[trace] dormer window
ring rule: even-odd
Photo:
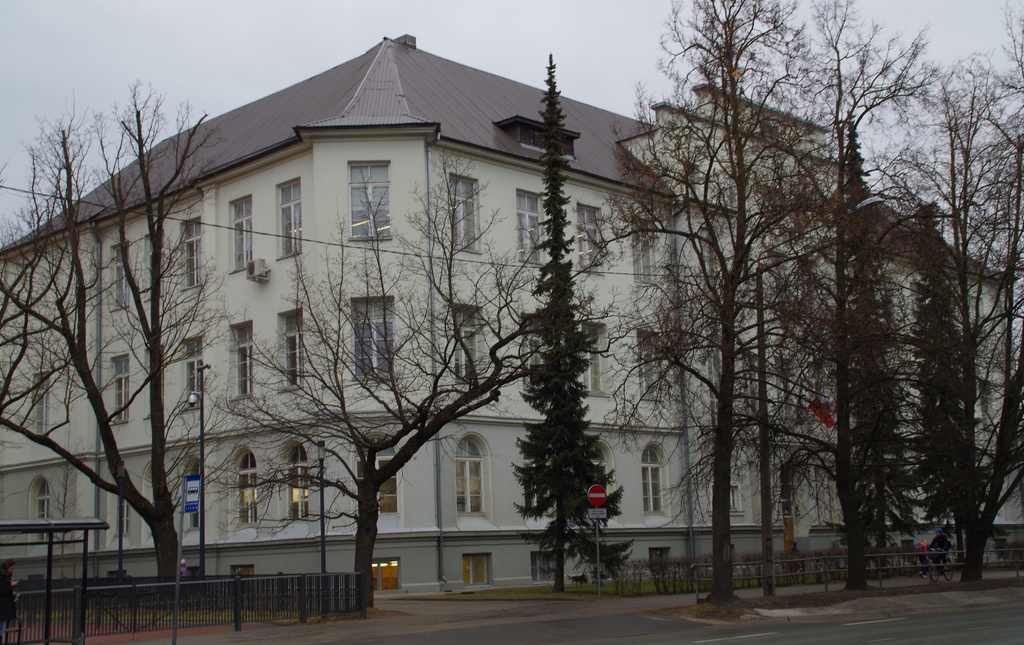
[[[544,152],[544,126],[542,122],[520,116],[515,116],[494,123],[500,128],[511,136],[526,149],[540,152]],[[580,133],[568,130],[563,128],[562,151],[564,157],[575,158],[574,141],[580,137]]]

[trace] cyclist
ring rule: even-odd
[[[929,546],[929,552],[936,554],[931,557],[934,564],[948,564],[948,553],[952,548],[950,540],[938,526],[935,530],[935,536]]]

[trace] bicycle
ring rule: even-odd
[[[951,581],[953,576],[953,572],[951,564],[948,558],[949,551],[931,551],[930,563],[928,570],[928,577],[931,582],[937,582],[941,576],[947,581]]]

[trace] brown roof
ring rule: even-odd
[[[538,153],[524,148],[494,123],[519,115],[539,116],[543,90],[441,58],[392,39],[386,39],[360,56],[309,79],[207,121],[208,127],[215,128],[215,142],[211,148],[212,174],[300,140],[296,130],[401,125],[435,125],[443,138],[521,157],[537,159]],[[567,130],[579,132],[572,170],[616,181],[622,179],[616,157],[617,139],[633,133],[638,125],[631,119],[562,97]],[[538,79],[542,78],[545,70],[538,68]]]

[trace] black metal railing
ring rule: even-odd
[[[329,573],[209,578],[204,580],[181,581],[177,606],[177,629],[230,625],[239,631],[243,623],[288,620],[306,621],[311,617],[325,618],[342,615],[367,616],[361,573]],[[41,591],[21,592],[17,603],[21,629],[10,642],[29,644],[49,641],[78,642],[81,634],[89,636],[172,630],[175,624],[175,582],[151,582],[111,585],[98,582],[82,595],[80,587],[54,589],[51,595],[49,620],[45,614],[45,593]]]

